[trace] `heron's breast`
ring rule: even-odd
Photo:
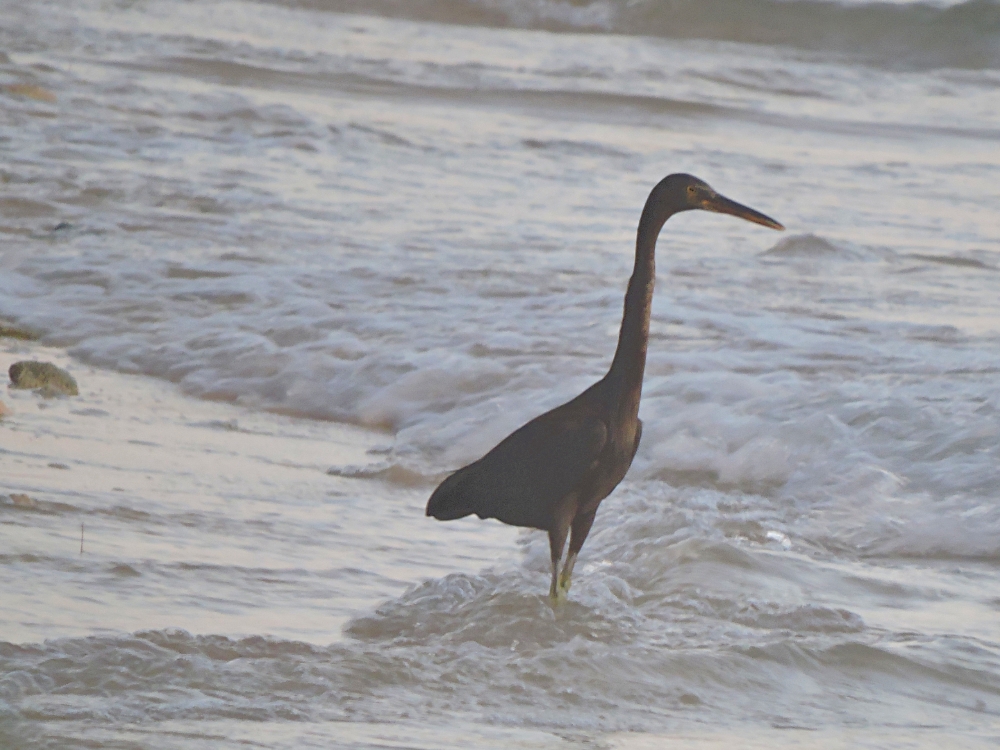
[[[636,430],[634,426],[630,433],[626,430],[614,433],[611,440],[596,463],[585,496],[581,498],[581,509],[592,510],[617,487],[627,473],[632,462]]]

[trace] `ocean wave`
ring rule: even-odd
[[[970,0],[952,5],[880,2],[851,4],[821,0],[669,0],[443,0],[278,0],[281,4],[312,7],[341,12],[374,14],[456,24],[566,31],[598,32],[785,46],[813,51],[841,53],[874,63],[898,67],[919,67],[991,68],[1000,66],[1000,4],[994,0]]]
[[[791,258],[789,257],[814,259],[823,258],[854,257],[858,256],[838,244],[822,237],[811,233],[791,235],[780,240],[768,250],[760,255],[765,256],[776,256],[782,258]]]

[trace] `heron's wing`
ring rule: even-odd
[[[591,415],[567,414],[558,409],[534,419],[510,435],[482,458],[452,474],[437,488],[428,502],[427,514],[445,521],[474,513],[482,518],[495,518],[512,525],[548,529],[557,503],[576,488],[594,465],[607,441],[607,428],[603,420]]]

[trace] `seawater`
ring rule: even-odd
[[[1000,737],[1000,479],[1000,218],[1000,4],[984,0],[949,3],[495,1],[318,2],[6,2],[0,15],[0,318],[31,330],[94,383],[83,407],[61,402],[37,413],[28,394],[0,427],[0,493],[38,496],[35,508],[0,503],[0,738],[15,746],[228,747],[252,740],[269,747],[654,746],[669,739],[684,746],[974,746]],[[546,538],[473,519],[441,525],[421,516],[433,484],[533,416],[570,398],[604,373],[614,348],[639,212],[648,191],[665,173],[687,171],[787,225],[784,236],[726,217],[693,212],[670,219],[658,244],[658,280],[642,409],[644,440],[626,482],[602,505],[567,606],[554,612],[546,602]],[[25,468],[63,453],[86,470],[47,483]],[[104,531],[88,559],[67,542],[81,522]]]

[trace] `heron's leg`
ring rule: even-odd
[[[593,512],[579,514],[573,519],[572,530],[567,558],[558,581],[558,587],[564,595],[568,594],[571,584],[572,574],[578,555],[590,530],[596,514],[596,508]]]
[[[561,559],[568,531],[567,524],[559,523],[549,533],[552,573],[551,585],[549,594],[551,603],[554,605],[560,603],[561,599],[560,594],[558,572],[560,559]]]
[[[562,594],[567,595],[571,585],[572,572],[574,568],[578,553],[570,552],[563,566],[558,582],[558,588]]]

